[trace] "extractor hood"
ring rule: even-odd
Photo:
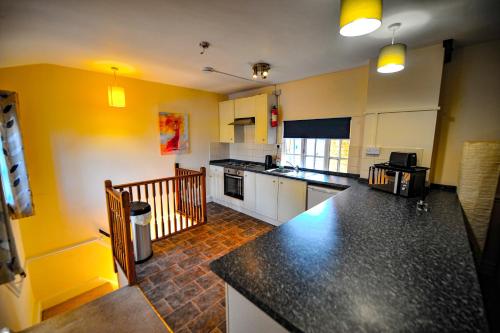
[[[247,117],[245,118],[235,118],[233,122],[231,123],[228,124],[230,125],[238,125],[242,126],[249,125],[255,125],[255,117]]]

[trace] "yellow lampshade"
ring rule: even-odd
[[[115,86],[108,86],[108,100],[109,106],[114,107],[125,107],[125,92],[123,87]]]
[[[348,37],[365,35],[374,31],[381,26],[382,14],[382,0],[341,0],[340,13],[340,34]]]
[[[398,44],[390,44],[386,46],[381,49],[379,54],[377,66],[377,71],[380,73],[392,73],[400,71],[405,68],[406,52],[406,44],[396,43]]]

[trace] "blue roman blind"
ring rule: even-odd
[[[316,119],[306,120],[284,121],[284,138],[309,138],[332,139],[350,139],[350,129],[351,117],[346,117],[344,118],[338,118]]]

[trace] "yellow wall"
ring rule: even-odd
[[[112,108],[107,105],[107,86],[113,82],[111,75],[97,73],[51,65],[35,65],[0,69],[0,89],[19,92],[20,116],[28,169],[33,192],[36,212],[35,216],[21,220],[20,225],[27,257],[32,256],[96,236],[99,227],[107,229],[103,181],[108,178],[117,183],[172,175],[175,161],[179,161],[183,165],[196,168],[206,165],[209,157],[209,142],[218,140],[218,102],[222,96],[213,93],[132,79],[118,77],[118,84],[125,87],[127,108]],[[161,156],[159,148],[158,111],[185,112],[190,115],[190,134],[191,154]]]
[[[492,42],[454,49],[452,62],[444,66],[443,82],[441,92],[441,108],[438,118],[435,158],[433,164],[433,182],[448,185],[457,185],[463,142],[468,141],[489,141],[500,140],[500,75],[500,39]]]
[[[186,167],[198,168],[207,165],[209,154],[209,143],[218,139],[218,103],[222,96],[213,93],[127,78],[118,78],[118,85],[125,87],[127,108],[108,108],[107,87],[114,82],[112,76],[92,72],[44,64],[0,69],[0,89],[14,91],[19,95],[19,111],[28,170],[34,198],[36,215],[15,222],[21,253],[26,259],[28,278],[24,280],[21,296],[16,296],[5,286],[0,286],[0,326],[5,324],[17,330],[36,323],[40,310],[91,288],[103,280],[117,281],[113,271],[110,248],[100,241],[85,242],[96,237],[99,228],[107,228],[103,181],[110,178],[114,183],[163,177],[172,175],[175,161]],[[159,146],[158,115],[159,111],[188,113],[190,118],[189,132],[191,148],[189,154],[161,156]],[[81,242],[85,245],[73,246]]]

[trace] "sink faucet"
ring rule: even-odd
[[[295,172],[299,172],[299,166],[297,165],[295,165],[288,161],[285,162],[289,164],[295,169]]]

